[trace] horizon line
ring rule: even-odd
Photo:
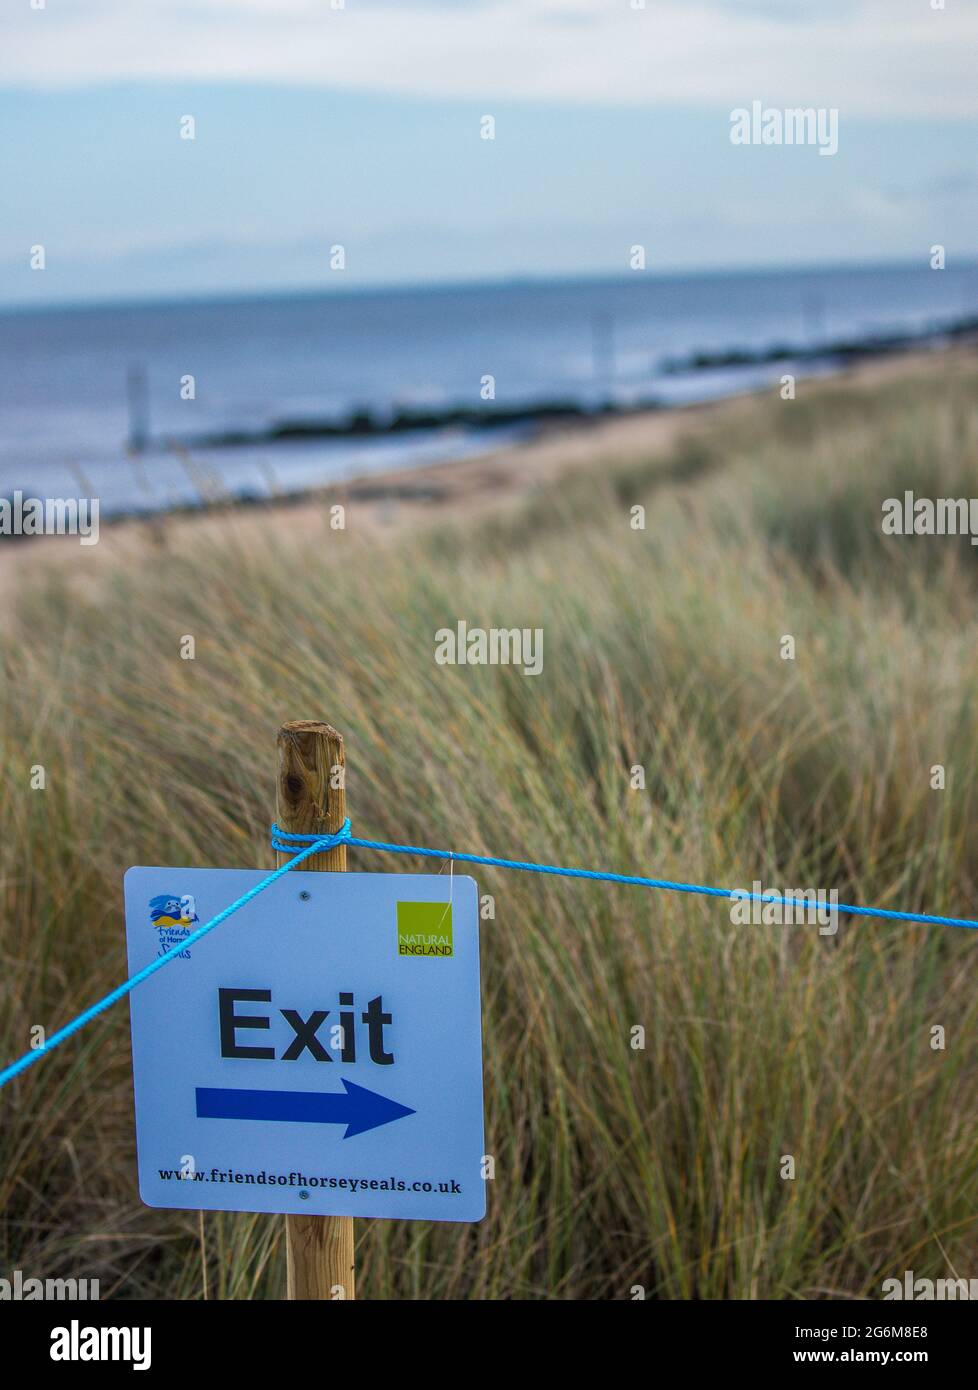
[[[684,269],[649,269],[639,272],[613,272],[587,271],[552,274],[533,272],[504,274],[477,279],[461,277],[438,280],[393,281],[373,284],[331,288],[325,285],[297,287],[244,288],[209,292],[111,296],[93,299],[75,298],[38,304],[22,301],[0,300],[0,316],[68,312],[204,306],[324,298],[349,298],[531,287],[543,287],[574,284],[624,284],[638,274],[661,281],[784,275],[792,272],[802,275],[920,269],[933,273],[925,255],[919,261],[905,257],[872,261],[834,261],[701,267]],[[963,258],[947,269],[978,270],[978,255]]]

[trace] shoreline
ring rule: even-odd
[[[74,587],[93,585],[102,574],[121,565],[145,563],[147,551],[179,550],[233,538],[243,543],[259,543],[263,529],[287,527],[291,535],[338,534],[377,541],[402,532],[405,527],[440,520],[457,521],[517,505],[535,489],[567,474],[599,463],[609,452],[619,458],[666,452],[682,433],[756,399],[755,393],[698,404],[550,425],[522,441],[476,455],[369,474],[270,497],[228,497],[198,506],[110,517],[100,520],[98,544],[83,547],[77,536],[13,537],[0,542],[0,599],[9,604],[16,590],[55,568],[66,571]],[[346,530],[330,532],[329,507],[337,503],[348,509]],[[355,507],[355,523],[348,515]]]
[[[328,507],[337,504],[356,509],[355,525],[333,535],[357,533],[371,542],[401,532],[403,527],[436,520],[455,522],[517,505],[537,488],[613,457],[618,460],[666,454],[681,437],[747,413],[772,392],[769,388],[694,404],[550,423],[528,438],[483,454],[372,474],[267,498],[226,498],[203,506],[108,518],[100,522],[98,545],[82,546],[76,536],[45,536],[0,542],[0,595],[9,607],[19,588],[53,567],[69,571],[72,585],[93,586],[104,572],[121,564],[144,565],[148,548],[174,550],[232,538],[258,544],[261,530],[271,525],[299,536],[330,530]],[[974,343],[958,344],[868,359],[807,380],[812,390],[852,388],[913,374],[942,364],[945,368],[974,355]]]
[[[151,448],[214,450],[272,445],[287,441],[314,441],[383,438],[450,429],[466,429],[478,432],[514,428],[530,429],[592,422],[676,407],[653,390],[625,404],[610,393],[588,405],[575,397],[531,400],[514,407],[450,405],[437,410],[397,405],[384,412],[364,407],[340,417],[286,417],[254,430],[235,429],[183,438],[166,436],[146,442]],[[917,329],[874,334],[813,345],[781,343],[758,349],[735,347],[720,352],[696,351],[684,357],[664,359],[659,369],[663,378],[700,377],[712,372],[738,371],[777,366],[794,371],[797,376],[833,374],[855,363],[888,358],[978,340],[978,316],[966,315]]]

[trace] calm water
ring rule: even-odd
[[[231,430],[261,430],[284,420],[343,419],[358,408],[381,414],[402,407],[481,406],[480,381],[491,373],[500,408],[559,399],[590,405],[606,399],[688,401],[728,394],[778,378],[783,366],[664,375],[664,363],[693,353],[819,344],[935,325],[978,313],[978,265],[937,272],[923,267],[667,277],[636,273],[626,279],[361,293],[0,314],[0,494],[19,487],[36,496],[68,496],[95,491],[105,512],[197,501],[210,490],[259,494],[484,450],[485,431],[424,431],[405,436],[194,450],[185,458],[152,448],[136,462],[127,457],[127,377],[134,369],[146,382],[150,436],[192,437]],[[196,377],[196,401],[181,400],[181,377]]]

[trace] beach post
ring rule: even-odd
[[[326,722],[301,720],[284,723],[278,732],[277,823],[285,832],[299,834],[336,833],[342,826],[346,815],[344,746],[342,736]],[[291,1300],[353,1299],[355,1295],[354,1244],[353,1217],[286,1215],[287,1298]],[[300,871],[346,871],[346,845],[340,845],[304,860]],[[291,856],[279,851],[279,864]]]

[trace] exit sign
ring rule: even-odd
[[[280,878],[227,922],[187,949],[130,995],[139,1178],[141,1198],[156,1207],[477,1222],[486,1207],[477,887],[469,877],[294,871]],[[140,970],[266,876],[258,870],[136,867],[125,875],[126,915],[130,972]]]

